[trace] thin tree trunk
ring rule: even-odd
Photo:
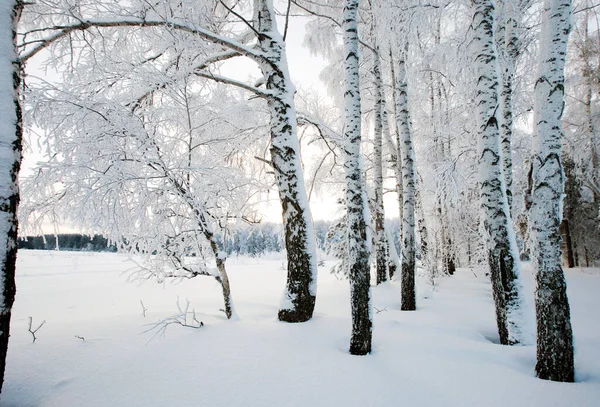
[[[394,171],[396,183],[396,191],[398,196],[399,214],[399,219],[403,220],[403,183],[401,159],[401,145],[399,129],[396,122],[395,136],[396,136],[395,152],[392,158],[395,164],[394,167]],[[393,61],[394,61],[393,55],[390,48],[390,66],[392,81],[392,95],[396,95],[396,75]],[[394,102],[393,107],[394,118],[398,117],[398,106]],[[402,222],[401,220],[400,231],[400,236],[402,236]],[[399,256],[403,256],[401,252]]]
[[[385,230],[385,215],[383,201],[383,116],[384,101],[383,87],[379,54],[379,48],[375,47],[376,51],[373,54],[373,76],[375,92],[374,142],[373,160],[374,172],[374,191],[375,197],[374,201],[375,231],[374,239],[376,252],[376,283],[378,284],[387,281],[388,256],[386,235]]]
[[[488,260],[496,309],[496,317],[500,341],[503,344],[514,344],[522,341],[523,318],[522,313],[521,285],[519,280],[520,266],[517,245],[508,208],[508,203],[504,187],[500,147],[500,135],[497,117],[499,79],[498,74],[498,64],[493,32],[494,20],[494,4],[492,0],[474,0],[473,5],[474,10],[473,23],[474,32],[475,62],[478,77],[475,102],[478,128],[479,147],[480,195],[484,227],[487,233]]]
[[[395,80],[396,84],[395,88],[396,120],[399,136],[399,149],[401,153],[403,198],[402,203],[403,210],[402,227],[402,242],[401,273],[402,277],[401,292],[401,310],[411,311],[416,309],[415,273],[416,251],[415,228],[415,167],[411,124],[408,105],[406,70],[406,51],[400,55]]]
[[[562,240],[565,246],[565,255],[567,264],[567,268],[571,268],[575,267],[574,252],[569,220],[563,219],[560,225],[560,229],[562,237]]]
[[[270,130],[271,136],[271,160],[282,206],[287,256],[287,279],[286,288],[278,316],[279,320],[287,322],[303,322],[312,318],[316,299],[317,279],[317,264],[315,235],[311,218],[300,159],[294,99],[295,90],[289,75],[283,39],[277,30],[272,0],[255,0],[256,11],[258,20],[259,48],[267,54],[268,61],[260,64],[266,83],[266,88],[274,93],[267,101],[271,116]]]
[[[504,17],[500,27],[499,42],[503,56],[502,61],[502,88],[500,92],[500,102],[501,112],[500,116],[501,146],[505,189],[510,212],[512,212],[512,202],[513,198],[512,187],[513,180],[512,167],[512,150],[511,148],[514,125],[513,120],[513,101],[514,75],[516,66],[516,62],[519,55],[518,21],[519,17],[515,2],[509,0],[502,3]]]
[[[224,302],[224,309],[227,319],[231,319],[235,314],[233,303],[231,297],[231,289],[225,265],[226,259],[225,247],[223,251],[219,251],[214,235],[212,232],[205,230],[204,234],[210,242],[211,249],[215,255],[216,264],[219,275],[216,280],[221,284]]]
[[[344,128],[345,146],[346,198],[348,218],[349,275],[351,300],[352,330],[350,345],[350,353],[354,355],[364,355],[371,352],[372,329],[371,311],[369,255],[366,230],[364,186],[360,153],[361,135],[361,115],[359,77],[358,32],[357,20],[358,0],[345,0],[342,27],[344,48],[345,100],[345,123]]]
[[[573,343],[569,304],[566,288],[566,283],[561,265],[560,238],[559,227],[562,215],[562,196],[564,189],[564,173],[561,160],[561,119],[564,103],[564,68],[568,38],[571,27],[571,0],[546,0],[544,4],[543,20],[540,36],[539,76],[535,86],[533,178],[531,217],[536,286],[535,297],[537,328],[537,356],[536,373],[539,378],[567,382],[574,382],[574,366]]]
[[[394,143],[391,138],[387,111],[385,105],[385,98],[382,113],[382,122],[383,124],[382,129],[383,135],[390,149],[388,150],[392,152],[390,157],[392,168],[396,174],[396,169],[399,164],[396,154],[397,150]],[[389,279],[392,280],[397,271],[398,263],[398,256],[391,234],[388,229],[386,232],[386,241],[388,248],[387,252],[388,254],[388,271]]]
[[[0,91],[0,111],[2,118],[2,123],[0,127],[0,155],[4,158],[0,164],[0,279],[2,283],[2,291],[0,297],[0,392],[4,379],[10,330],[11,313],[16,291],[15,277],[17,250],[17,231],[18,227],[17,210],[20,200],[18,184],[18,176],[21,164],[22,150],[22,112],[20,102],[20,93],[22,78],[22,66],[18,61],[16,53],[17,27],[23,5],[20,1],[3,0],[2,9],[2,20],[0,24],[0,41],[2,72],[5,76],[2,81],[2,87]]]

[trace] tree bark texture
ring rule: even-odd
[[[11,51],[5,54],[0,55],[3,74],[8,75],[12,72],[12,76],[3,78],[0,90],[0,116],[3,120],[0,124],[0,155],[3,159],[0,164],[0,278],[2,285],[0,299],[0,392],[4,379],[7,352],[9,340],[11,313],[16,291],[15,278],[17,251],[17,231],[18,227],[17,212],[20,199],[18,184],[18,176],[21,164],[22,152],[22,111],[20,103],[20,91],[22,84],[22,67],[16,56],[17,26],[23,5],[21,1],[3,0],[1,8],[0,39],[2,52]]]
[[[388,114],[386,109],[385,100],[382,109],[382,130],[383,136],[388,146],[389,151],[391,152],[390,159],[393,171],[396,175],[396,169],[399,164],[397,156],[397,149],[391,137]],[[398,262],[399,257],[395,248],[394,242],[388,229],[386,229],[387,256],[388,264],[388,274],[389,280],[393,279],[399,265]]]
[[[285,43],[277,30],[272,0],[255,0],[257,10],[259,47],[266,55],[266,61],[259,63],[268,89],[274,94],[268,98],[268,105],[271,115],[270,131],[271,139],[271,160],[282,206],[287,256],[287,279],[285,292],[278,315],[279,320],[287,322],[303,322],[312,318],[316,299],[316,284],[317,272],[315,235],[311,218],[300,159],[294,96],[295,90],[290,78],[285,51]]]
[[[415,223],[415,161],[412,132],[408,104],[408,92],[405,53],[401,53],[397,66],[395,77],[396,84],[395,88],[396,120],[399,137],[399,147],[402,169],[402,188],[403,192],[402,201],[403,214],[402,223],[401,290],[401,309],[407,311],[416,310],[415,272],[416,256]]]
[[[372,317],[371,306],[369,252],[367,245],[366,221],[365,216],[366,210],[363,175],[360,152],[361,136],[361,116],[359,76],[358,34],[357,15],[359,0],[345,0],[344,5],[342,28],[344,48],[344,64],[345,86],[344,98],[345,106],[345,120],[344,124],[346,197],[348,220],[348,249],[352,323],[352,331],[350,345],[350,353],[354,355],[364,355],[371,352],[372,329]]]
[[[503,168],[505,187],[509,209],[512,213],[513,188],[512,149],[511,149],[514,126],[513,119],[513,99],[514,79],[516,64],[519,54],[520,41],[518,35],[520,17],[516,8],[516,3],[512,1],[503,1],[501,5],[503,9],[503,17],[502,21],[499,25],[499,30],[498,41],[503,58],[501,60],[502,84],[502,88],[500,92],[500,100],[501,112],[500,117],[501,145]]]
[[[542,27],[540,34],[540,50],[538,78],[535,85],[532,206],[531,207],[531,229],[533,241],[534,268],[536,281],[535,298],[537,329],[537,356],[536,373],[539,378],[557,381],[574,382],[574,367],[573,342],[569,304],[566,289],[566,283],[561,265],[560,238],[559,228],[562,216],[562,204],[564,185],[564,172],[561,160],[561,119],[564,103],[564,67],[569,33],[571,29],[571,0],[546,0],[544,4]]]
[[[374,116],[374,144],[373,155],[374,177],[374,201],[375,233],[376,269],[376,283],[379,284],[388,280],[387,274],[388,264],[388,255],[387,242],[385,228],[385,216],[383,200],[383,114],[384,102],[383,85],[378,47],[376,47],[376,51],[373,54],[373,77],[375,93]]]
[[[512,226],[504,183],[500,147],[500,135],[497,117],[499,80],[498,75],[498,63],[493,31],[494,21],[494,4],[492,0],[474,0],[473,4],[474,14],[473,18],[475,63],[477,73],[476,96],[476,109],[479,144],[480,197],[484,228],[487,234],[486,241],[500,344],[514,344],[522,341],[523,322],[519,261],[516,239]]]

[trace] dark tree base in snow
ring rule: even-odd
[[[367,355],[371,353],[371,344],[369,340],[369,343],[363,343],[359,342],[355,343],[351,343],[350,349],[349,351],[351,355],[360,356],[362,356]]]
[[[541,379],[563,382],[574,382],[574,359],[572,329],[570,321],[570,310],[562,268],[559,265],[557,269],[543,273],[538,273],[537,280],[538,287],[536,291],[537,341],[537,355],[536,374]]]
[[[309,321],[312,317],[312,312],[315,307],[311,307],[313,308],[307,309],[298,308],[294,310],[279,310],[278,317],[279,321],[291,323],[299,323]]]
[[[372,331],[372,325],[370,307],[370,275],[369,264],[366,260],[369,258],[364,256],[361,260],[357,261],[351,271],[351,285],[352,329],[349,352],[353,355],[365,355],[371,353]]]
[[[401,297],[401,311],[415,311],[416,309],[415,275],[415,265],[414,261],[409,263],[403,263],[402,266]]]

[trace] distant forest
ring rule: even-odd
[[[229,231],[226,236],[219,234],[220,249],[225,251],[229,255],[245,255],[256,257],[272,252],[280,252],[284,249],[282,225],[273,223],[260,223]],[[116,252],[117,248],[109,243],[107,239],[101,235],[67,234],[60,234],[56,235],[34,236],[18,237],[18,249],[43,250],[78,251],[107,252]],[[331,221],[318,221],[314,223],[318,248],[326,251],[330,243],[327,239],[327,233],[332,225]],[[389,220],[389,225],[394,241],[398,243],[399,223],[397,219]]]

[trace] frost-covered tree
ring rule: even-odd
[[[383,122],[384,118],[383,112],[385,105],[381,67],[381,63],[378,46],[373,53],[373,67],[374,105],[374,128],[373,151],[374,183],[373,187],[374,193],[374,219],[375,225],[374,232],[374,236],[376,263],[376,280],[377,284],[387,281],[389,259],[388,258],[386,233],[385,228],[385,214],[383,202],[383,134],[384,126]]]
[[[402,172],[402,203],[401,272],[402,286],[401,309],[407,311],[416,309],[415,273],[416,263],[415,214],[415,161],[412,128],[408,104],[408,90],[406,64],[407,48],[399,54],[397,68],[394,72],[394,94],[398,150],[401,158]]]
[[[574,15],[570,46],[565,68],[565,112],[563,118],[564,133],[563,144],[563,165],[565,172],[565,198],[561,231],[564,240],[568,268],[578,265],[591,266],[600,258],[600,235],[588,231],[598,229],[600,225],[600,121],[598,102],[600,91],[598,76],[600,72],[600,44],[597,25],[598,15],[590,0],[584,0],[574,3],[573,8],[582,10]]]
[[[498,101],[499,83],[497,54],[494,39],[494,2],[490,0],[474,0],[473,5],[473,40],[475,68],[477,75],[475,100],[479,143],[480,201],[486,238],[489,266],[496,309],[496,317],[500,342],[504,344],[513,344],[521,342],[523,325],[519,258],[515,236],[512,226],[504,183],[502,165],[502,154],[500,150],[500,133],[498,117]]]
[[[512,212],[513,190],[512,144],[514,129],[514,106],[513,97],[515,86],[515,79],[517,63],[523,51],[523,16],[531,4],[532,0],[499,0],[498,5],[498,15],[496,36],[498,45],[502,83],[500,93],[500,112],[499,116],[501,136],[501,146],[505,187],[509,208]]]
[[[561,265],[560,240],[559,226],[562,218],[562,204],[564,185],[564,173],[561,160],[561,119],[564,103],[564,67],[569,33],[571,29],[571,0],[548,0],[544,2],[542,26],[540,34],[540,48],[538,76],[535,86],[534,131],[533,158],[531,224],[533,244],[533,262],[536,282],[535,295],[537,330],[537,354],[536,373],[539,378],[557,381],[574,382],[574,365],[573,340],[566,283]]]
[[[23,129],[22,124],[22,115],[20,102],[21,76],[21,65],[16,56],[17,25],[19,20],[23,5],[22,1],[3,0],[0,5],[0,75],[0,115],[2,122],[0,126],[0,154],[3,158],[0,167],[0,280],[0,392],[3,384],[10,331],[11,313],[16,291],[15,276],[17,249],[17,230],[18,226],[17,213],[20,198],[18,184],[18,178],[21,162]]]
[[[121,249],[144,258],[139,271],[144,278],[190,278],[203,275],[214,277],[221,285],[224,298],[224,311],[229,319],[234,314],[229,281],[225,267],[226,257],[217,234],[229,220],[229,212],[241,216],[251,208],[244,204],[255,191],[252,181],[243,175],[244,169],[231,164],[247,153],[245,147],[255,139],[256,113],[245,107],[246,102],[236,101],[235,93],[225,91],[221,85],[212,88],[210,93],[197,83],[163,89],[160,97],[144,109],[131,110],[114,102],[124,96],[114,91],[109,101],[105,96],[106,92],[86,92],[87,84],[76,77],[62,86],[69,89],[37,89],[34,118],[38,126],[52,134],[42,142],[49,159],[38,166],[34,176],[23,184],[23,191],[29,199],[22,216],[35,215],[52,207],[55,213],[86,230],[94,229],[107,235]],[[233,112],[248,128],[228,118]],[[120,83],[116,81],[111,85],[116,89]],[[222,105],[224,100],[228,101],[227,107]]]
[[[182,76],[194,75],[241,88],[266,101],[270,116],[270,157],[281,202],[288,262],[288,277],[279,316],[281,321],[302,322],[312,318],[316,295],[316,250],[312,225],[300,162],[295,109],[293,96],[295,91],[288,72],[284,40],[277,28],[272,0],[255,0],[251,8],[244,2],[202,1],[166,2],[155,5],[137,1],[125,3],[109,0],[102,2],[78,1],[76,7],[49,0],[37,3],[31,8],[32,12],[28,21],[41,27],[29,31],[22,41],[22,57],[25,61],[45,48],[60,49],[60,44],[72,44],[75,39],[86,45],[91,35],[99,38],[100,45],[92,48],[93,58],[100,58],[103,50],[109,49],[104,42],[114,38],[126,42],[127,32],[154,30],[163,34],[163,39],[172,39],[180,44],[190,41],[195,45],[185,48],[189,51],[198,50],[198,55],[186,61],[175,57],[171,64]],[[219,62],[242,56],[254,62],[262,72],[262,80],[252,84],[217,74]],[[162,40],[155,49],[147,42],[142,55],[152,62],[165,56]],[[163,88],[165,82],[150,85],[140,97]]]
[[[345,0],[342,27],[344,47],[345,111],[344,135],[345,141],[346,199],[348,226],[348,260],[351,300],[352,322],[352,330],[350,346],[350,353],[356,355],[364,355],[371,352],[372,328],[369,254],[366,215],[366,207],[360,151],[361,135],[361,112],[359,78],[358,29],[357,16],[359,0]]]

